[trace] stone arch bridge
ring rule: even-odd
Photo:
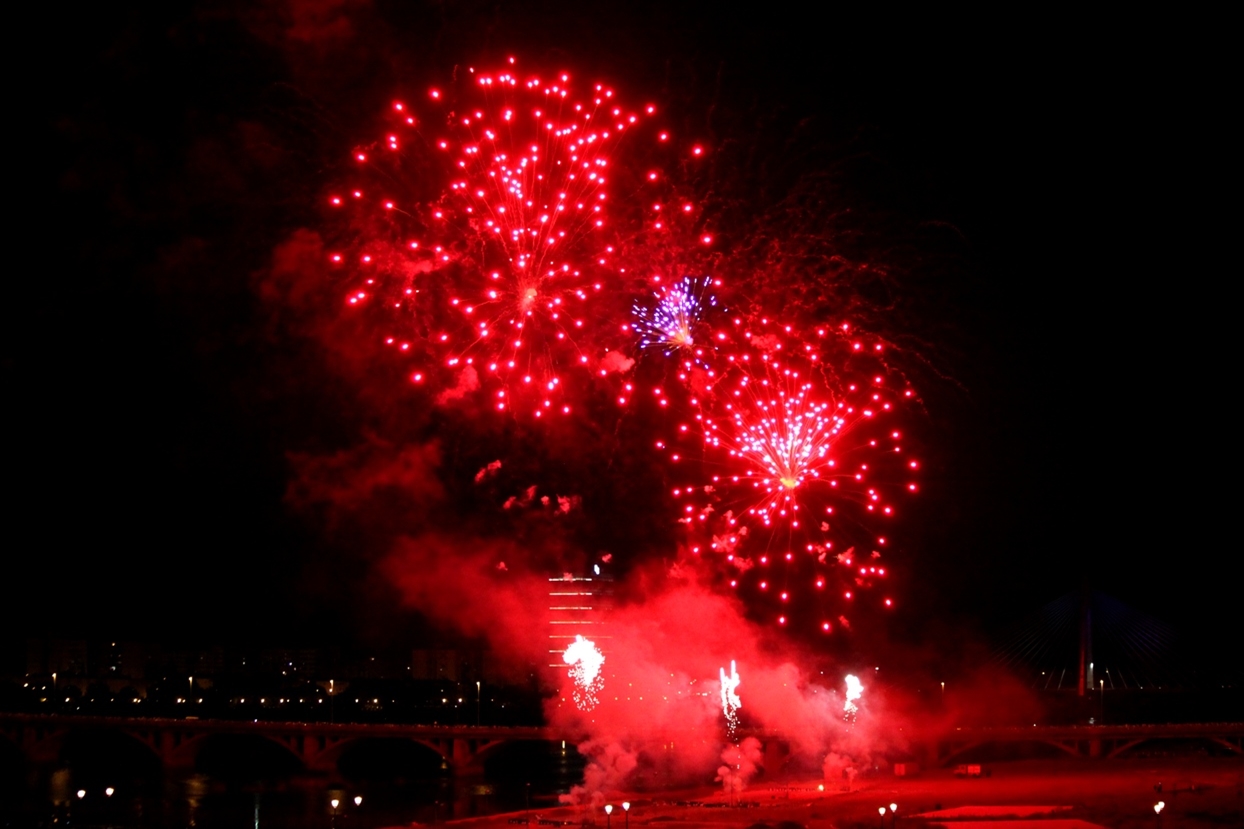
[[[1005,744],[1044,744],[1055,748],[1072,757],[1112,759],[1123,756],[1140,745],[1195,741],[1217,746],[1244,757],[1244,723],[1170,724],[964,728],[953,728],[939,735],[932,735],[923,741],[925,763],[931,766],[949,765],[970,751],[986,746]]]
[[[482,773],[484,760],[496,748],[515,741],[558,741],[568,737],[547,727],[515,727],[313,723],[42,715],[0,713],[0,735],[17,747],[32,764],[55,763],[66,736],[75,731],[105,731],[122,734],[146,746],[166,769],[192,768],[200,748],[213,735],[255,735],[288,750],[310,772],[332,773],[343,751],[361,739],[402,739],[421,745],[440,755],[445,766],[460,776]]]
[[[361,739],[402,739],[430,748],[455,775],[470,776],[482,773],[484,761],[492,751],[506,744],[521,741],[557,742],[577,737],[549,727],[516,727],[313,723],[41,715],[0,713],[0,737],[17,747],[28,760],[37,765],[56,763],[66,735],[76,731],[117,732],[146,746],[167,770],[192,769],[201,746],[213,735],[255,735],[288,750],[308,772],[333,774],[343,751]],[[1244,723],[1214,723],[1206,724],[1051,726],[986,728],[957,728],[912,736],[910,748],[926,767],[950,765],[973,749],[998,744],[1047,744],[1072,757],[1117,758],[1142,745],[1167,741],[1202,741],[1244,756]],[[767,769],[778,769],[784,764],[789,742],[780,732],[755,730],[738,736],[756,736],[764,743]]]

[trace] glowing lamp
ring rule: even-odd
[[[883,807],[879,807],[879,815],[883,816],[885,815],[887,811],[886,807],[882,806]]]
[[[1160,814],[1163,809],[1165,805],[1163,801],[1158,801],[1154,806],[1155,814]]]
[[[79,799],[83,799],[86,795],[86,791],[84,789],[80,789],[76,791],[76,795]]]
[[[897,811],[897,805],[896,803],[892,803],[890,804],[889,805],[889,809],[892,813]]]
[[[334,811],[339,807],[340,801],[336,798],[330,799],[330,805]]]
[[[360,796],[355,796],[353,800],[356,807],[361,806],[363,798]]]
[[[612,804],[607,804],[603,807],[607,815],[611,815],[613,808]]]
[[[107,787],[105,790],[105,795],[110,797],[114,794],[115,790],[113,787]]]
[[[628,802],[624,802],[621,804],[624,811],[629,811],[630,805],[632,805]]]

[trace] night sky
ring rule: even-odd
[[[410,644],[427,630],[379,587],[367,529],[331,532],[286,497],[298,458],[356,446],[365,435],[425,441],[445,429],[447,489],[504,436],[459,434],[396,390],[389,404],[366,403],[258,294],[274,248],[298,228],[317,226],[319,198],[388,101],[444,77],[455,64],[485,64],[515,53],[528,65],[566,66],[696,118],[771,160],[754,169],[831,172],[837,201],[862,215],[859,251],[894,269],[909,294],[894,325],[919,337],[931,371],[919,381],[927,411],[913,421],[927,465],[923,504],[907,519],[908,549],[896,562],[902,608],[891,633],[919,645],[959,630],[984,640],[1085,580],[1197,639],[1221,645],[1240,632],[1233,533],[1233,373],[1224,367],[1232,323],[1220,321],[1238,265],[1227,257],[1234,174],[1215,50],[1181,27],[1079,18],[912,17],[768,4],[739,7],[634,3],[180,3],[113,4],[33,22],[19,37],[34,39],[9,114],[11,236],[3,330],[5,594],[0,613],[8,642],[49,635],[191,642]],[[632,490],[593,479],[580,489],[591,514],[581,536],[626,558],[651,554],[668,532],[624,517]],[[811,134],[782,168],[783,137]],[[476,521],[482,510],[451,496]]]

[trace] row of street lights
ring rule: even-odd
[[[878,809],[881,822],[881,829],[884,829],[884,819],[888,811],[892,818],[892,827],[896,825],[898,804],[891,802],[888,807],[882,806]],[[621,806],[625,814],[625,820],[624,829],[629,829],[629,810],[632,804],[624,801]],[[611,829],[611,815],[614,808],[612,804],[607,804],[603,807],[607,817],[607,829]],[[1163,803],[1156,808],[1159,812]]]
[[[625,814],[625,829],[629,829],[629,810],[632,805],[628,802],[624,801],[621,806]],[[612,804],[607,804],[603,807],[607,817],[607,829],[610,829],[611,823],[611,814],[614,808]]]
[[[341,798],[335,796],[329,799],[331,822],[332,827],[336,825],[336,818],[343,803]],[[353,803],[356,808],[361,806],[363,799],[361,795],[356,795],[353,799]]]

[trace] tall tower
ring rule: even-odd
[[[1094,681],[1093,674],[1092,629],[1092,596],[1087,581],[1082,586],[1079,611],[1079,644],[1078,687],[1077,692],[1079,696],[1083,697],[1093,690]]]
[[[607,657],[609,651],[607,626],[605,616],[611,602],[613,581],[611,577],[594,573],[588,577],[566,573],[561,576],[549,579],[549,668],[563,671],[567,668],[561,656],[578,634],[592,640]]]

